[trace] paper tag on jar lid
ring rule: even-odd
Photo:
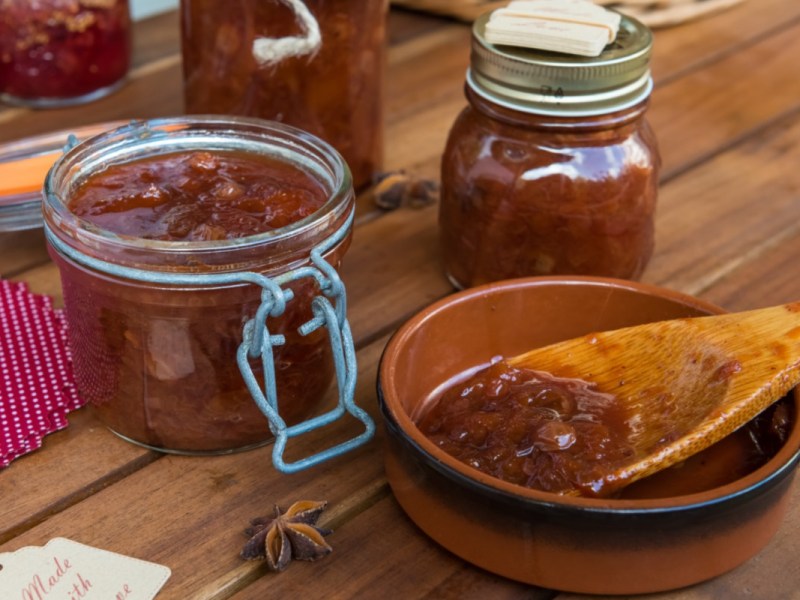
[[[486,25],[485,38],[490,44],[526,47],[585,56],[598,56],[606,46],[616,39],[621,17],[619,13],[610,11],[587,0],[515,0],[505,7],[494,11]]]
[[[164,566],[81,544],[65,538],[55,538],[42,547],[25,547],[13,552],[0,554],[0,599],[27,600],[152,600],[170,577],[171,570]]]

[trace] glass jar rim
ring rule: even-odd
[[[342,156],[330,145],[312,134],[284,124],[255,118],[206,115],[138,120],[79,142],[67,150],[48,172],[43,189],[43,208],[45,227],[60,239],[76,249],[110,247],[120,250],[175,256],[206,255],[223,252],[252,250],[265,245],[272,245],[309,235],[326,223],[337,223],[348,217],[353,200],[352,181],[350,171]],[[324,186],[330,198],[313,213],[284,227],[239,238],[219,240],[185,241],[155,240],[115,233],[91,223],[72,213],[62,197],[94,171],[109,165],[144,157],[190,149],[203,150],[242,150],[277,156],[289,163],[302,168]]]

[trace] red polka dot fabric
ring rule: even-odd
[[[66,323],[62,312],[54,310],[50,297],[31,293],[24,283],[0,281],[0,468],[6,467],[12,460],[41,446],[43,437],[49,433],[65,428],[68,424],[66,414],[84,405],[78,395],[72,373],[71,359],[66,336]]]

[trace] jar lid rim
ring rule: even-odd
[[[649,65],[653,42],[652,32],[642,23],[626,15],[622,15],[617,39],[606,47],[598,57],[586,57],[526,48],[490,44],[485,38],[485,30],[491,11],[480,16],[473,24],[470,68],[472,84],[479,94],[504,106],[525,111],[552,115],[577,116],[607,113],[630,106],[647,97],[652,88]]]

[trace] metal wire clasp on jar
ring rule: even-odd
[[[269,122],[239,118],[189,117],[133,123],[84,142],[68,150],[50,172],[45,183],[44,221],[50,253],[60,269],[77,385],[99,418],[113,431],[129,441],[160,451],[194,454],[220,453],[260,446],[274,437],[273,463],[280,472],[295,472],[364,444],[375,432],[370,415],[355,405],[353,398],[357,369],[351,334],[346,317],[346,293],[336,270],[350,242],[354,205],[351,177],[343,159],[328,144],[300,130]],[[82,184],[91,185],[90,176],[109,167],[188,151],[263,155],[312,179],[324,189],[328,199],[311,214],[285,226],[232,239],[197,240],[149,239],[115,232],[74,213],[70,200]],[[291,463],[283,459],[288,440],[338,419],[347,413],[363,423],[363,434]],[[318,415],[334,374],[337,382],[338,402],[334,408]]]

